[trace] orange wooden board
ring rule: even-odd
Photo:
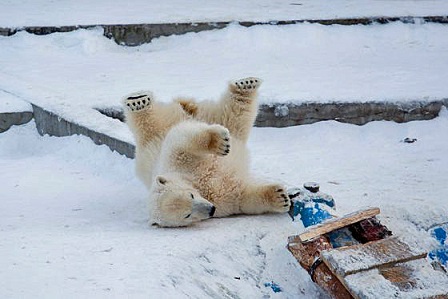
[[[310,227],[300,234],[299,237],[302,242],[306,242],[321,235],[349,225],[375,216],[380,213],[380,209],[375,207],[376,208],[369,208],[351,213],[342,217],[332,218],[324,222]]]

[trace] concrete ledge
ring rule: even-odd
[[[328,120],[335,120],[341,122],[359,125],[365,124],[371,121],[384,120],[394,121],[400,123],[418,120],[427,120],[432,119],[438,116],[442,106],[448,107],[448,99],[444,99],[439,101],[425,102],[397,103],[368,102],[364,103],[314,103],[292,104],[283,104],[261,105],[255,123],[255,127],[284,127],[307,124]],[[101,113],[107,116],[124,121],[123,110],[110,108],[108,109],[96,109]]]
[[[130,158],[134,158],[135,146],[123,141],[95,131],[86,127],[70,122],[53,113],[46,110],[36,105],[32,105],[34,113],[34,118],[36,123],[36,127],[40,135],[43,135],[47,134],[53,136],[67,136],[76,134],[80,134],[89,137],[95,144],[100,145],[105,144],[112,150],[124,155]]]
[[[388,120],[398,122],[406,122],[416,120],[429,120],[438,116],[443,106],[448,107],[448,99],[444,99],[427,103],[423,102],[401,103],[379,103],[375,102],[365,103],[319,103],[285,104],[261,105],[255,126],[262,127],[283,127],[313,123],[325,120],[334,120],[346,123],[361,125],[374,120]],[[84,135],[92,139],[95,144],[106,145],[111,149],[130,158],[134,158],[135,146],[126,142],[95,131],[89,128],[70,122],[54,113],[32,104],[33,112],[24,112],[21,119],[13,124],[21,124],[30,121],[34,117],[39,134],[43,135],[47,134],[53,136],[67,136],[75,134]],[[119,109],[98,109],[98,111],[107,116],[124,121],[123,111]],[[17,116],[21,113],[11,113]]]
[[[57,32],[67,32],[79,29],[87,29],[97,27],[103,28],[105,36],[112,39],[118,44],[130,46],[135,46],[150,42],[153,39],[161,36],[165,36],[183,34],[190,32],[198,32],[207,30],[220,29],[225,27],[232,23],[247,27],[258,25],[287,25],[303,23],[315,23],[325,25],[367,25],[375,23],[384,24],[400,21],[406,23],[432,22],[437,23],[448,24],[448,16],[432,16],[410,17],[405,16],[403,17],[379,17],[357,18],[333,19],[309,19],[289,20],[266,22],[239,21],[184,23],[145,24],[105,24],[62,26],[33,26],[18,28],[0,28],[0,35],[9,36],[21,31],[26,31],[30,33],[41,35]]]
[[[30,122],[33,117],[33,113],[28,111],[23,111],[25,112],[10,112],[0,113],[0,133],[2,133],[6,131],[11,127],[14,125],[20,125]]]
[[[220,22],[218,23],[190,23],[168,24],[139,24],[117,25],[103,25],[104,31],[104,35],[109,38],[114,40],[118,44],[129,46],[137,46],[145,43],[149,43],[152,39],[163,36],[178,35],[193,32],[199,32],[209,30],[225,28],[230,23],[224,22]]]
[[[359,125],[365,124],[371,121],[383,120],[394,121],[400,123],[418,120],[427,120],[432,119],[438,116],[442,106],[448,107],[448,99],[430,102],[390,103],[373,102],[361,103],[314,103],[292,104],[261,105],[255,126],[264,127],[283,127],[308,124],[326,120],[335,120],[341,122]]]

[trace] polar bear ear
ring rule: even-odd
[[[156,178],[156,181],[159,186],[165,186],[167,184],[168,180],[163,176],[158,175]]]

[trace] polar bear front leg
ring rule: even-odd
[[[284,186],[280,184],[268,184],[266,185],[249,185],[243,193],[241,200],[240,207],[242,213],[249,214],[259,214],[272,212],[279,213],[283,213],[289,211],[291,203]]]
[[[186,150],[194,154],[214,154],[220,156],[225,156],[229,154],[230,150],[230,134],[228,129],[220,125],[207,125],[200,128],[195,132],[191,136],[191,142],[187,140],[185,144],[185,150]]]
[[[204,123],[192,121],[185,121],[176,126],[171,129],[163,142],[160,163],[164,169],[175,169],[189,174],[196,169],[203,166],[204,161],[210,159],[212,155],[221,156],[225,156],[229,154],[230,150],[230,135],[227,129],[219,125],[209,125]]]
[[[124,107],[125,120],[135,137],[138,144],[143,146],[151,140],[156,132],[159,131],[157,121],[153,116],[153,103],[154,99],[153,94],[149,91],[142,91],[130,94],[123,98],[122,102]]]
[[[153,141],[158,142],[165,137],[170,128],[182,120],[186,118],[185,113],[178,104],[174,104],[166,105],[158,103],[155,103],[153,94],[149,91],[139,91],[131,94],[123,98],[123,103],[126,122],[136,138],[137,146],[143,147]]]
[[[194,157],[198,157],[210,154],[221,156],[225,156],[229,154],[230,150],[230,134],[228,129],[220,125],[209,125],[205,123],[193,121],[186,121],[172,128],[165,139],[161,152],[166,154],[168,160],[173,160],[172,157],[173,153],[177,158],[177,160],[184,156],[186,160],[190,160]],[[175,163],[179,164],[176,160]]]

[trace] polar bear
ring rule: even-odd
[[[136,169],[138,177],[144,182],[150,193],[148,206],[150,223],[165,227],[187,226],[197,221],[213,217],[223,217],[236,214],[259,214],[272,212],[283,213],[289,210],[290,202],[284,186],[279,183],[269,183],[251,177],[249,173],[249,158],[246,144],[258,111],[257,92],[261,79],[251,77],[229,83],[228,88],[219,101],[209,101],[197,102],[192,99],[178,99],[168,103],[157,103],[152,93],[148,91],[134,93],[125,97],[123,101],[126,121],[136,140]]]

